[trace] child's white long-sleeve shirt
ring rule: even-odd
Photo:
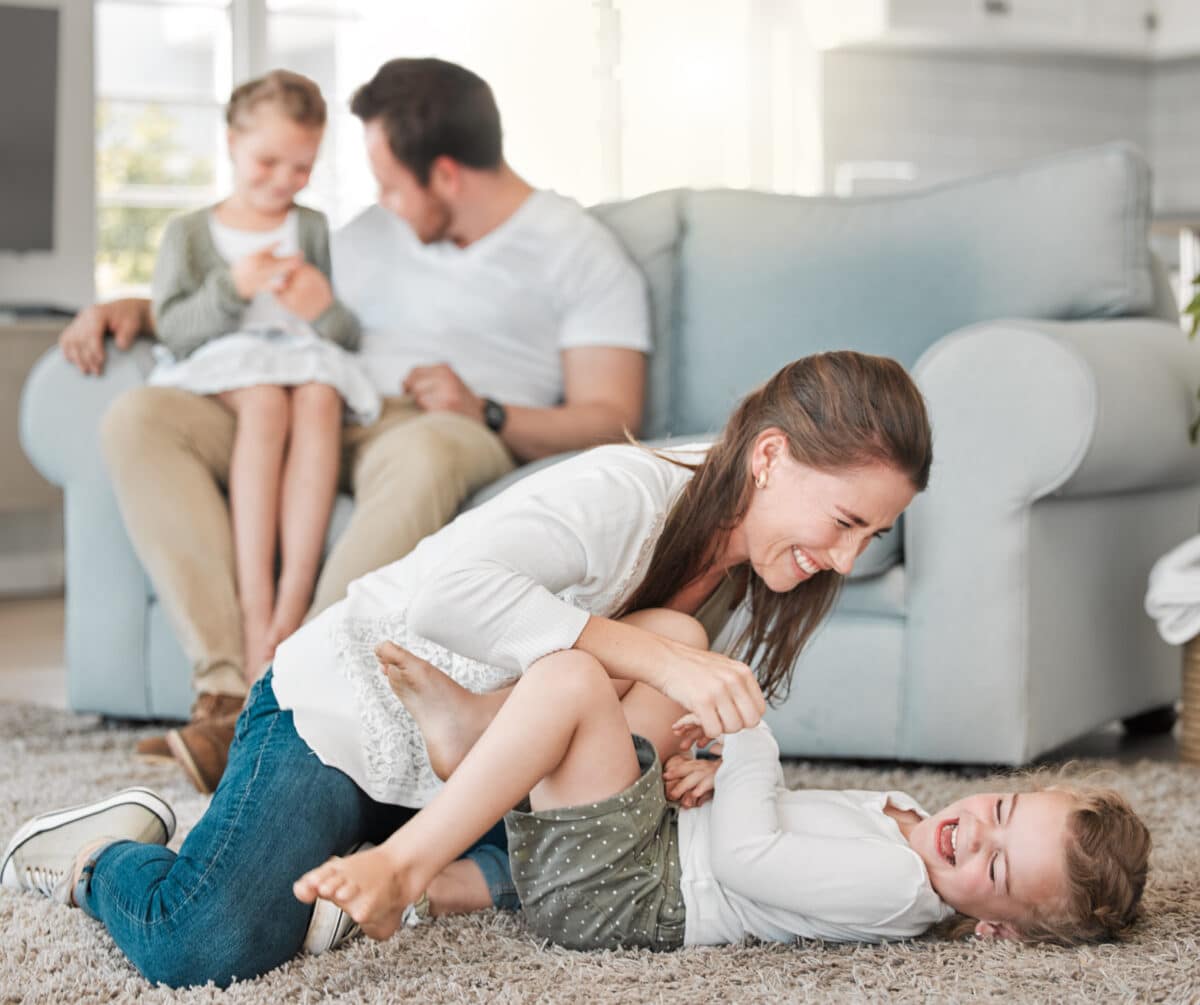
[[[713,800],[699,808],[680,811],[679,824],[682,887],[686,910],[685,945],[737,943],[747,936],[773,941],[789,941],[798,937],[843,941],[874,941],[914,937],[955,912],[936,895],[920,856],[907,844],[896,822],[883,811],[887,804],[928,816],[912,798],[900,792],[793,790],[785,788],[776,741],[765,724],[726,737],[722,764],[717,773]]]

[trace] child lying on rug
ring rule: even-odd
[[[789,790],[784,787],[777,745],[765,724],[725,737],[722,762],[671,763],[674,791],[694,797],[715,782],[712,801],[691,810],[667,804],[658,756],[646,740],[631,736],[612,682],[598,665],[571,673],[526,672],[485,729],[478,725],[481,699],[399,646],[386,643],[379,650],[391,686],[416,719],[445,788],[382,846],[326,862],[295,882],[299,900],[332,899],[374,938],[388,938],[433,877],[507,812],[510,862],[528,926],[538,936],[574,950],[641,946],[663,951],[687,945],[733,943],[749,936],[778,942],[800,937],[842,941],[876,941],[914,937],[959,912],[973,920],[976,935],[1069,943],[1120,935],[1134,922],[1147,873],[1150,833],[1121,796],[1111,790],[1051,788],[1033,792],[971,795],[929,817],[910,796],[895,792]],[[691,715],[675,724],[684,746],[701,737]]]

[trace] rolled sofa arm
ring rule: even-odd
[[[1155,319],[1076,322],[1004,321],[972,325],[938,340],[918,361],[914,372],[936,412],[935,470],[943,468],[945,451],[953,451],[955,470],[947,474],[960,479],[963,465],[988,465],[990,478],[999,478],[1032,501],[1052,492],[1068,496],[1112,493],[1191,484],[1200,476],[1200,454],[1187,438],[1200,383],[1200,347],[1191,345],[1177,325]]]
[[[1059,486],[1058,495],[1081,496],[1193,485],[1200,475],[1200,450],[1190,442],[1187,432],[1195,413],[1200,382],[1200,346],[1190,343],[1176,323],[1141,320],[1094,322],[1022,324],[1025,330],[1037,330],[1058,340],[1085,368],[1093,393],[1092,431],[1087,451],[1077,469]]]
[[[63,488],[66,540],[66,628],[64,644],[69,707],[77,711],[126,716],[150,717],[177,714],[181,702],[149,667],[148,642],[154,630],[149,618],[149,583],[127,537],[102,456],[99,433],[104,412],[121,393],[142,384],[151,364],[150,343],[141,339],[128,351],[116,350],[110,340],[103,376],[84,376],[55,349],[38,360],[22,391],[19,434],[27,455],[45,477]]]
[[[904,537],[908,595],[905,708],[901,718],[905,755],[934,760],[1024,761],[1027,755],[1031,611],[1031,509],[1040,499],[1110,495],[1200,482],[1200,451],[1189,444],[1187,430],[1200,377],[1200,353],[1172,323],[1147,319],[1079,322],[1000,321],[974,325],[941,338],[918,361],[913,372],[928,402],[934,430],[934,465],[928,490],[916,499],[905,516]],[[947,744],[946,716],[952,716],[964,737],[1000,737],[995,746],[964,756],[971,743]]]
[[[149,340],[138,339],[128,351],[121,351],[110,338],[106,344],[106,363],[102,376],[86,376],[64,358],[57,347],[45,353],[32,370],[23,387],[20,408],[20,439],[23,448],[33,464],[46,479],[62,488],[74,480],[105,476],[98,434],[102,417],[111,403],[124,391],[142,385],[153,364]]]

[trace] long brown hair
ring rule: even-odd
[[[790,363],[739,403],[720,437],[700,464],[688,465],[695,473],[669,514],[645,577],[616,616],[663,605],[680,589],[703,575],[747,510],[752,495],[751,454],[759,434],[773,426],[785,433],[791,457],[807,466],[828,471],[845,470],[881,461],[907,476],[918,492],[927,486],[932,458],[932,436],[922,396],[902,366],[892,359],[849,351],[836,351],[805,357]],[[740,600],[749,594],[751,618],[731,649],[748,663],[760,656],[756,675],[768,700],[786,696],[795,660],[836,599],[843,578],[831,570],[823,571],[786,593],[775,593],[747,568]]]

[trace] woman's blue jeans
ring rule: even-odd
[[[294,957],[302,945],[313,908],[295,899],[291,885],[303,873],[364,840],[381,843],[411,815],[413,810],[372,801],[344,772],[325,766],[295,731],[292,712],[279,709],[268,672],[254,687],[237,723],[226,771],[207,811],[186,838],[178,854],[160,846],[124,841],[107,846],[95,858],[76,890],[76,900],[85,911],[105,924],[118,946],[148,980],[179,987],[254,978]],[[501,824],[472,849],[499,906],[514,907]]]

